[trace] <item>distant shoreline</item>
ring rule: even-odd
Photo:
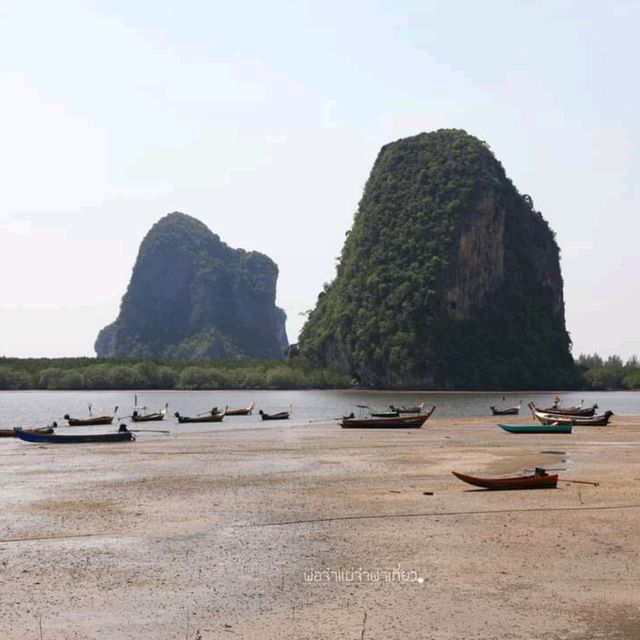
[[[514,394],[531,392],[630,391],[640,389],[640,366],[635,358],[623,365],[621,361],[605,362],[596,360],[585,365],[586,358],[579,359],[576,366],[581,384],[572,387],[556,388],[545,385],[540,387],[514,388],[497,387],[444,389],[419,386],[387,387],[375,387],[356,385],[350,374],[335,367],[318,367],[302,358],[267,360],[178,361],[155,359],[139,359],[121,360],[84,357],[74,358],[14,358],[0,357],[0,390],[125,391],[174,390],[203,391],[230,390],[303,390],[321,389],[344,390],[357,389],[363,392],[424,393],[485,393]]]

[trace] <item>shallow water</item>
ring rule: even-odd
[[[510,393],[480,392],[415,392],[352,390],[265,391],[137,391],[138,404],[147,406],[149,411],[158,410],[169,402],[169,417],[163,422],[142,424],[140,428],[152,429],[170,425],[172,430],[196,431],[205,428],[227,429],[259,424],[265,428],[284,423],[280,422],[261,422],[258,408],[268,413],[291,409],[291,424],[307,423],[313,420],[331,420],[359,410],[355,405],[364,405],[382,410],[393,404],[410,406],[424,401],[427,407],[433,404],[437,406],[435,416],[443,418],[469,418],[489,415],[489,405],[507,407],[522,402],[521,416],[527,416],[526,404],[532,400],[539,406],[546,407],[552,403],[556,392],[514,392]],[[130,415],[133,409],[135,392],[127,391],[1,391],[0,396],[0,427],[15,427],[42,426],[55,420],[61,425],[66,424],[62,416],[67,413],[74,417],[86,417],[91,403],[94,415],[110,414],[117,404],[119,419]],[[640,392],[621,391],[617,392],[569,392],[560,394],[562,405],[599,403],[599,413],[609,409],[618,415],[640,415]],[[249,406],[253,402],[257,403],[253,416],[226,417],[222,424],[178,425],[173,415],[177,410],[183,415],[192,415],[210,410],[214,406],[236,408]]]

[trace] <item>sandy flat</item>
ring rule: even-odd
[[[510,435],[497,430],[494,419],[438,420],[435,416],[420,430],[343,430],[331,423],[242,426],[221,432],[205,425],[200,433],[163,435],[141,434],[135,444],[42,446],[0,440],[0,637],[4,640],[44,640],[103,639],[381,639],[638,640],[640,633],[640,417],[616,417],[612,427],[577,428],[572,435]],[[478,491],[452,477],[451,470],[488,475],[535,467],[559,468],[563,479],[600,481],[599,487],[561,482],[557,490],[504,492]]]

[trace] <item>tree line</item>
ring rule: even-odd
[[[312,389],[347,388],[351,386],[351,376],[336,368],[322,368],[313,365],[303,358],[296,357],[283,361],[204,361],[120,360],[88,358],[26,359],[0,357],[0,390],[29,390],[33,389],[54,390],[120,390],[165,389],[198,390],[237,389]],[[605,359],[597,354],[580,354],[575,363],[579,388],[587,390],[640,390],[640,362],[635,355],[625,361],[616,354]]]
[[[640,389],[640,362],[635,354],[625,362],[617,355],[610,356],[605,360],[595,353],[591,354],[581,354],[576,361],[576,365],[580,372],[583,383],[585,389],[602,390],[633,390]]]
[[[156,389],[206,390],[225,389],[284,389],[345,388],[350,386],[350,377],[336,369],[315,367],[301,359],[282,361],[198,361],[179,362],[175,361],[121,360],[86,358],[32,359],[0,358],[0,390],[42,389],[47,390],[123,390]]]

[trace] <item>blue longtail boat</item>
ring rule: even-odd
[[[113,443],[120,442],[135,441],[135,435],[129,431],[125,430],[111,433],[99,434],[50,434],[52,435],[37,434],[17,429],[16,436],[21,440],[32,443],[45,444],[69,444],[92,443]]]

